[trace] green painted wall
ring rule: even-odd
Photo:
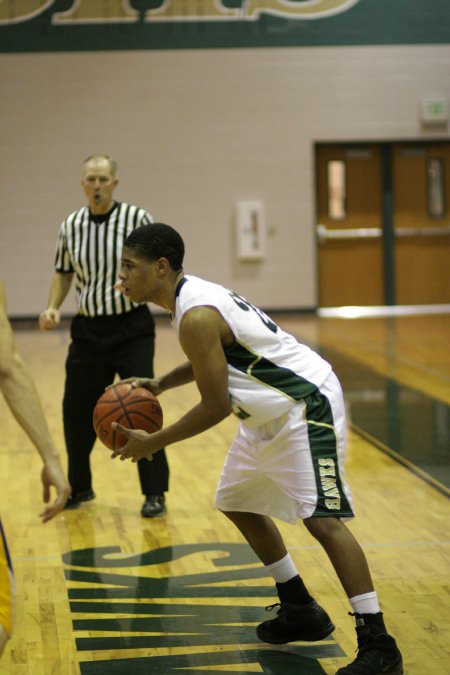
[[[309,0],[176,0],[130,0],[123,2],[116,0],[78,0],[10,0],[0,3],[0,52],[23,52],[192,49],[346,45],[450,44],[450,0],[318,0],[314,4]]]

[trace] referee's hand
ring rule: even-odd
[[[54,328],[59,325],[60,321],[60,314],[59,310],[51,308],[47,308],[40,314],[39,319],[39,325],[42,330],[50,330]]]

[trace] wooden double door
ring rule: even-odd
[[[319,307],[358,305],[434,304],[450,302],[450,142],[406,143],[368,144],[317,144],[316,149],[317,232]]]

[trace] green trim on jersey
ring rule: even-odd
[[[265,385],[277,390],[294,401],[299,401],[317,391],[317,386],[303,378],[288,368],[280,367],[269,360],[254,353],[236,341],[232,346],[224,349],[227,362],[229,365],[251,377]]]
[[[305,398],[306,408],[306,421],[308,429],[308,435],[314,471],[315,472],[318,497],[317,506],[312,516],[319,517],[324,516],[347,517],[353,517],[354,513],[349,503],[342,485],[337,454],[337,440],[331,406],[327,397],[318,391]]]

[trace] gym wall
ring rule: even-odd
[[[424,127],[419,116],[420,101],[427,97],[449,97],[450,9],[446,0],[319,0],[314,3],[301,0],[222,0],[123,2],[91,2],[7,2],[0,5],[0,126],[1,150],[0,273],[6,285],[10,317],[36,316],[46,304],[58,229],[63,218],[85,202],[79,181],[82,159],[95,152],[105,152],[118,160],[120,181],[115,197],[146,207],[155,218],[179,228],[187,244],[186,271],[228,285],[262,307],[274,309],[313,309],[317,304],[315,219],[314,142],[450,138],[448,126]],[[248,261],[237,258],[235,224],[236,203],[248,200],[262,201],[265,210],[267,243],[264,259]],[[72,298],[63,305],[66,315],[75,310]]]

